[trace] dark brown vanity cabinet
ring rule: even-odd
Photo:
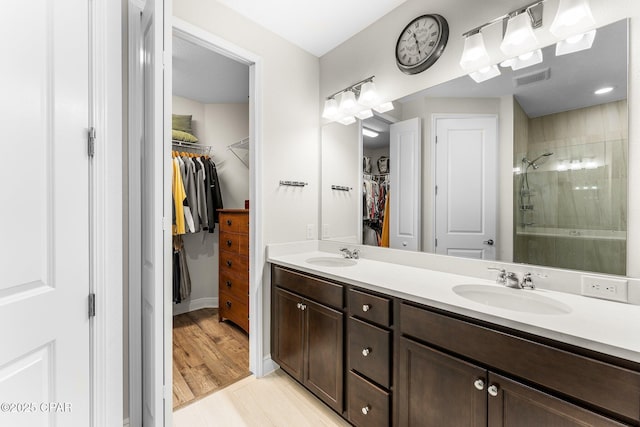
[[[317,279],[279,268],[275,266],[272,271],[272,354],[274,359],[283,369],[304,385],[318,397],[340,414],[343,410],[343,347],[344,314],[342,312],[343,286]]]

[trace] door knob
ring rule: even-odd
[[[494,245],[494,240],[492,239],[487,240],[482,242],[487,245],[492,246]]]

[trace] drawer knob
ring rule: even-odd
[[[369,304],[363,304],[362,309],[363,312],[367,312],[371,309],[371,305]]]
[[[477,390],[483,390],[485,385],[484,380],[482,379],[477,379],[476,381],[475,379],[474,385]]]
[[[496,397],[498,394],[499,388],[497,385],[493,384],[487,388],[487,390],[489,395],[493,397]]]
[[[226,301],[226,306],[229,308],[231,308],[232,304],[231,301]]]
[[[231,226],[232,224],[232,220],[228,219],[226,222],[228,226]]]
[[[232,266],[232,262],[231,260],[227,260],[226,263],[228,267],[231,267]]]
[[[362,407],[361,411],[363,415],[367,415],[370,412],[371,408],[369,405],[365,405],[367,406]]]
[[[372,349],[367,347],[362,350],[362,354],[365,358],[366,357],[371,353]]]
[[[227,240],[226,243],[228,247],[231,247],[232,243],[232,240]]]
[[[229,280],[226,281],[226,286],[229,288],[231,288],[232,284],[233,283]]]

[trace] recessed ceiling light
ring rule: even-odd
[[[613,91],[614,87],[604,87],[594,91],[594,94],[599,95],[605,94],[610,92]]]
[[[363,128],[362,132],[364,136],[371,137],[376,137],[380,134],[367,128]]]

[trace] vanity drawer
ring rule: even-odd
[[[373,295],[353,289],[349,289],[348,294],[348,303],[349,315],[367,320],[382,326],[389,327],[391,323],[391,300],[386,298]]]
[[[241,235],[234,233],[224,232],[220,232],[219,243],[220,250],[235,253],[239,253],[240,247],[240,242],[239,238]]]
[[[235,323],[247,332],[249,331],[248,306],[248,297],[246,294],[242,300],[229,293],[222,291],[219,295],[219,314],[221,319],[228,319]]]
[[[220,259],[220,263],[219,267],[221,272],[228,271],[236,272],[241,274],[248,273],[248,260],[247,256],[243,255],[235,254],[228,252],[221,251],[219,259]]]
[[[391,332],[369,324],[357,319],[349,318],[348,332],[349,340],[348,346],[349,368],[354,370],[385,388],[390,388],[390,368]]]
[[[474,360],[491,369],[502,371],[565,395],[615,414],[621,415],[637,422],[640,418],[640,372],[628,369],[588,357],[572,353],[508,333],[492,330],[480,325],[453,318],[407,304],[403,302],[400,306],[400,331],[403,335],[415,338]]]
[[[231,213],[222,213],[222,211],[219,215],[219,223],[221,232],[238,232],[240,225],[242,221],[246,215]]]
[[[350,370],[347,380],[348,384],[347,397],[347,416],[349,421],[355,426],[380,427],[385,427],[390,425],[390,404],[389,393],[372,384]]]
[[[272,269],[272,280],[273,284],[281,288],[290,290],[300,295],[335,308],[342,309],[344,305],[343,290],[343,286],[338,284],[326,281],[295,272],[284,269],[274,265]]]

